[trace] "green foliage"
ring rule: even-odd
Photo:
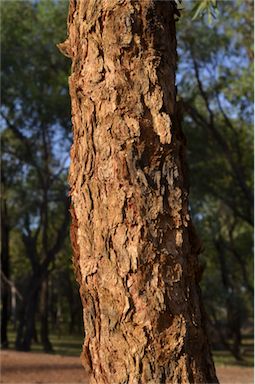
[[[193,20],[197,19],[200,15],[200,17],[204,15],[205,14],[207,14],[208,18],[208,22],[211,23],[212,21],[212,17],[215,18],[217,17],[218,13],[217,4],[217,0],[203,0],[201,1],[197,1],[193,7],[192,11],[194,14],[192,20]]]
[[[7,202],[12,279],[19,288],[25,300],[29,293],[28,289],[32,276],[46,273],[47,269],[54,270],[57,254],[61,260],[65,272],[56,275],[57,285],[71,275],[70,266],[70,249],[68,233],[69,214],[67,200],[67,172],[69,160],[69,151],[71,140],[71,124],[70,101],[68,95],[68,77],[70,62],[60,54],[56,46],[65,36],[65,27],[68,3],[64,1],[40,0],[42,1],[3,1],[2,6],[1,43],[3,60],[1,69],[2,81],[2,103],[0,111],[2,126],[2,150],[1,155],[4,191]],[[19,302],[20,309],[27,308],[29,302]],[[52,286],[52,291],[57,289]]]
[[[1,115],[4,128],[2,135],[2,162],[4,166],[5,182],[7,189],[11,226],[18,228],[24,234],[27,230],[34,234],[41,224],[40,220],[45,190],[47,189],[48,206],[49,210],[48,216],[49,229],[54,239],[54,229],[63,214],[63,201],[67,188],[66,178],[68,153],[71,135],[70,118],[70,104],[68,96],[67,79],[69,64],[56,49],[56,43],[63,39],[65,18],[68,3],[62,1],[56,2],[45,0],[40,2],[22,1],[3,2],[2,7],[1,41],[3,60],[1,69],[2,77],[2,98]],[[40,243],[38,239],[37,246],[40,254]]]
[[[13,109],[13,114],[24,107],[30,114],[30,119],[33,119],[38,112],[37,100],[41,100],[40,116],[46,122],[50,122],[59,123],[69,127],[66,110],[70,110],[66,82],[68,73],[69,63],[57,52],[56,45],[60,40],[64,38],[64,28],[67,9],[67,3],[62,1],[54,2],[44,0],[36,3],[29,1],[3,1],[2,8],[1,39],[2,53],[2,72],[5,76],[2,77],[2,88],[4,105],[8,104],[8,107]]]
[[[242,328],[252,312],[253,278],[253,198],[252,194],[253,176],[253,90],[252,64],[253,50],[251,45],[253,24],[251,14],[252,2],[218,2],[218,17],[210,26],[203,18],[191,20],[190,15],[185,13],[178,24],[179,60],[178,89],[184,103],[184,128],[188,141],[188,162],[190,170],[191,198],[191,205],[194,221],[203,240],[205,250],[200,261],[206,266],[202,283],[203,294],[211,321],[217,329],[221,331],[227,343],[227,334],[232,330],[237,334],[233,321]],[[194,2],[197,11],[211,2]]]

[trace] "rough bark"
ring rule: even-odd
[[[198,283],[200,276],[197,256],[200,246],[191,222],[188,206],[185,164],[185,141],[178,122],[175,83],[176,58],[175,3],[171,1],[93,0],[81,1],[71,0],[68,23],[69,38],[59,46],[61,51],[72,58],[72,71],[69,81],[71,98],[74,142],[71,151],[70,179],[73,221],[71,234],[74,253],[74,259],[84,310],[84,325],[86,333],[83,350],[83,362],[90,372],[90,383],[213,383],[217,381],[207,339]]]

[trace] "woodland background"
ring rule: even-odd
[[[64,354],[79,354],[83,338],[82,309],[71,261],[72,255],[69,237],[69,210],[68,181],[69,152],[72,140],[70,101],[68,91],[68,77],[71,62],[59,52],[55,45],[65,39],[68,5],[67,1],[40,0],[36,1],[2,1],[1,43],[2,51],[2,103],[0,111],[1,131],[1,215],[2,219],[1,268],[2,327],[1,332],[2,346],[24,350],[36,350],[53,351]],[[207,16],[192,18],[195,2],[185,2],[177,28],[179,63],[177,73],[178,96],[182,105],[183,129],[187,138],[187,152],[190,182],[190,207],[195,225],[202,241],[200,261],[201,265],[201,286],[208,317],[208,326],[216,361],[236,361],[252,365],[253,356],[253,120],[253,1],[218,1],[216,15],[209,20]]]

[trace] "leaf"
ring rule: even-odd
[[[200,2],[199,2],[194,6],[192,11],[195,12],[192,18],[192,20],[194,20],[198,18],[199,16],[203,16],[207,11],[208,19],[208,23],[211,24],[212,22],[212,18],[214,18],[215,19],[218,14],[217,4],[217,0],[204,0]]]
[[[192,20],[194,20],[203,13],[203,12],[207,7],[207,0],[205,0],[199,3],[194,6],[193,11],[195,11],[194,16],[193,15]]]

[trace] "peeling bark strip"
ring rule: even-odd
[[[174,1],[94,0],[71,0],[68,23],[69,36],[65,43],[59,45],[62,52],[72,58],[72,70],[70,81],[74,141],[71,151],[70,181],[74,221],[72,232],[74,259],[80,283],[80,290],[84,308],[84,323],[86,334],[84,345],[84,364],[90,369],[90,383],[104,384],[137,383],[213,383],[217,381],[205,331],[204,318],[198,285],[199,273],[197,254],[200,246],[190,220],[185,179],[184,139],[177,118],[175,83],[176,55],[176,44],[174,15],[176,11]]]

